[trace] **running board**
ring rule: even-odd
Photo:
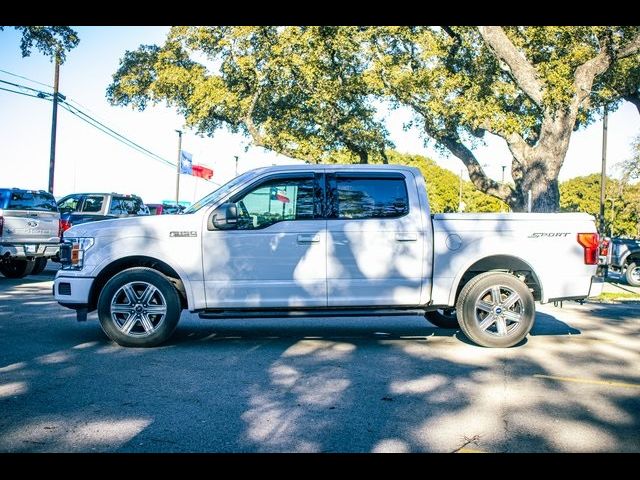
[[[227,310],[205,311],[198,313],[199,317],[205,319],[228,318],[271,318],[294,317],[346,317],[369,316],[399,316],[416,315],[423,316],[426,310],[420,309],[347,309],[329,309],[315,308],[306,310]]]

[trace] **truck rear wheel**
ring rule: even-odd
[[[625,276],[628,283],[633,286],[640,286],[640,264],[636,263],[632,263],[628,265],[626,271]]]
[[[456,309],[461,328],[467,337],[479,345],[487,347],[510,347],[517,344],[526,337],[533,325],[535,318],[535,303],[532,295],[527,285],[514,276],[506,273],[492,272],[487,272],[472,279],[462,290],[458,298]]]
[[[427,312],[425,314],[426,319],[437,327],[447,329],[455,329],[459,328],[459,323],[457,317],[455,308],[445,308]]]
[[[154,347],[166,341],[173,333],[177,325],[182,310],[178,292],[168,278],[158,271],[149,268],[137,267],[125,270],[117,274],[106,283],[100,294],[98,301],[98,315],[101,326],[106,335],[121,346],[132,347]]]
[[[25,277],[31,273],[35,265],[35,260],[30,260],[15,258],[11,258],[10,260],[2,262],[0,260],[0,273],[6,277],[14,279],[21,278]]]

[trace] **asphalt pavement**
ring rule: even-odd
[[[475,347],[458,331],[437,329],[418,316],[302,319],[203,320],[185,311],[173,340],[156,349],[126,349],[109,342],[92,313],[86,323],[77,323],[73,312],[59,306],[50,295],[54,272],[48,268],[43,274],[19,280],[0,279],[0,452],[570,452],[640,452],[640,303],[605,304],[564,302],[562,307],[540,306],[533,331],[521,345],[506,350]]]

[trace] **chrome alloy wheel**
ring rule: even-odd
[[[640,283],[640,265],[636,265],[631,271],[630,275],[633,281]]]
[[[167,311],[167,306],[165,298],[159,290],[151,284],[143,281],[135,281],[126,284],[119,288],[113,296],[111,301],[110,310],[111,317],[116,327],[124,334],[133,337],[146,337],[154,333],[164,321]]]
[[[503,337],[507,336],[514,332],[521,324],[525,310],[524,304],[520,295],[510,288],[503,285],[495,285],[482,292],[475,304],[475,320],[481,330],[486,332],[494,336]]]

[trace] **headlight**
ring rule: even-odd
[[[94,243],[94,238],[90,237],[66,237],[60,249],[60,262],[63,269],[81,270],[83,267],[83,262],[85,253]]]

